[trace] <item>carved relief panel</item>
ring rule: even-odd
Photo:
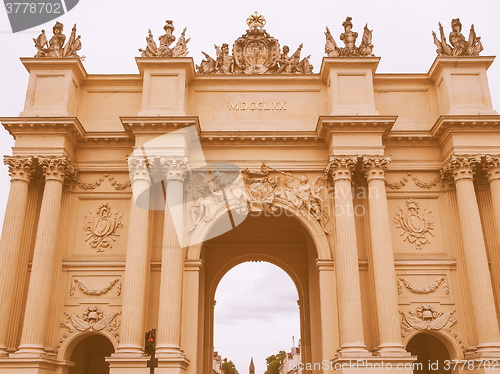
[[[394,195],[389,197],[388,201],[391,221],[391,228],[394,251],[397,253],[406,254],[413,256],[421,256],[427,254],[446,254],[446,249],[444,244],[440,211],[440,201],[437,195],[418,197],[418,195],[397,197]]]
[[[78,195],[73,202],[75,205],[72,211],[73,219],[75,223],[72,234],[73,238],[69,241],[70,245],[67,250],[68,256],[85,257],[89,256],[93,257],[98,256],[102,257],[117,256],[117,255],[124,256],[126,252],[126,242],[128,226],[128,213],[130,204],[128,196],[109,198],[109,195],[89,195]]]

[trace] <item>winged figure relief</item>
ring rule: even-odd
[[[434,308],[429,305],[423,305],[418,308],[416,313],[412,312],[407,313],[401,312],[403,320],[402,326],[404,330],[403,337],[413,331],[436,330],[440,330],[447,329],[454,325],[457,321],[451,315],[456,311],[454,310],[445,313],[437,312]]]
[[[106,330],[111,332],[117,330],[120,325],[115,319],[121,312],[121,311],[110,314],[106,316],[97,306],[91,306],[85,310],[81,317],[68,312],[63,313],[68,317],[65,321],[61,323],[61,327],[65,327],[69,329],[69,334],[76,331],[83,332],[87,332]]]

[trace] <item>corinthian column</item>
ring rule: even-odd
[[[117,354],[135,355],[142,356],[142,347],[143,343],[146,300],[146,293],[149,269],[148,231],[149,227],[149,199],[151,183],[147,159],[141,157],[129,156],[128,164],[133,194],[130,206],[130,217],[127,246],[123,293],[122,306],[123,310],[122,315],[120,345],[117,350]]]
[[[474,188],[473,179],[476,165],[480,162],[480,156],[464,156],[452,155],[445,164],[444,169],[445,173],[452,176],[455,182],[457,198],[459,218],[464,251],[465,263],[467,273],[475,327],[478,342],[477,349],[478,355],[484,357],[493,356],[498,357],[500,353],[500,335],[492,288],[487,256],[478,206]]]
[[[11,177],[11,185],[6,208],[0,243],[0,353],[0,357],[7,355],[7,345],[8,331],[11,324],[13,301],[18,296],[14,294],[16,280],[17,276],[16,271],[20,257],[21,243],[27,206],[29,182],[33,171],[33,157],[15,156],[4,156],[4,162],[9,168],[9,173]]]
[[[378,323],[379,345],[377,354],[383,356],[408,356],[401,340],[400,318],[398,308],[395,266],[390,227],[390,222],[385,185],[385,175],[388,165],[391,161],[390,157],[372,156],[363,156],[363,163],[368,185],[368,197],[370,228],[372,252],[372,262],[374,275],[375,295]]]
[[[51,296],[54,284],[56,249],[63,184],[65,178],[73,174],[73,169],[65,156],[56,156],[52,157],[38,157],[38,163],[42,166],[45,179],[45,184],[39,218],[27,298],[21,341],[18,354],[33,354],[40,355],[44,354],[51,301]]]
[[[332,177],[335,189],[335,227],[336,231],[335,264],[337,279],[339,315],[340,327],[340,341],[341,347],[340,356],[368,355],[364,341],[362,310],[359,271],[358,252],[356,236],[351,180],[352,173],[357,162],[357,156],[331,156],[326,171],[327,177]]]
[[[166,202],[164,223],[160,290],[157,341],[157,357],[181,357],[180,341],[182,289],[183,266],[184,256],[182,245],[184,220],[183,212],[184,194],[184,181],[190,170],[188,159],[184,157],[171,157],[160,159],[167,183],[166,190]]]

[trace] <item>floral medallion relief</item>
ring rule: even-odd
[[[428,253],[443,254],[447,253],[447,248],[446,244],[443,240],[442,229],[440,214],[443,202],[438,194],[428,195],[417,198],[413,197],[399,198],[399,194],[389,195],[388,202],[392,217],[392,222],[391,229],[395,253],[405,253],[414,255]]]

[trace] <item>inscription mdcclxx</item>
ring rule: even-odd
[[[260,101],[262,102],[229,102],[229,110],[257,110],[261,111],[272,110],[286,110],[286,102],[266,102]]]

